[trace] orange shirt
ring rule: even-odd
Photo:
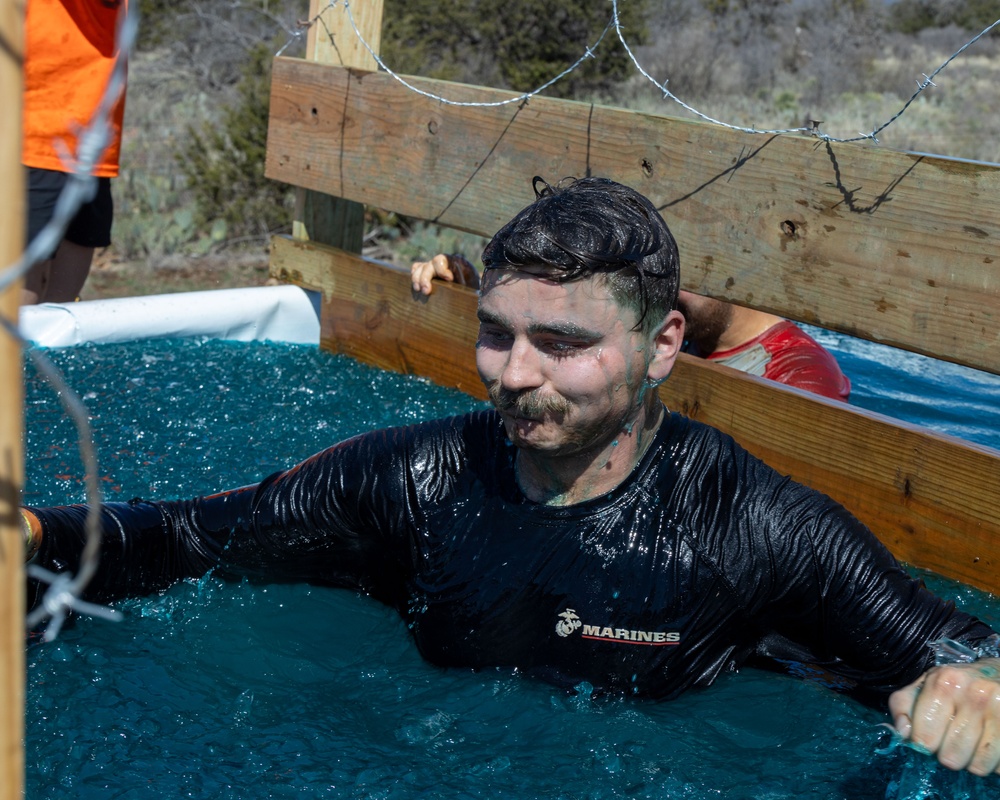
[[[86,126],[99,103],[117,56],[116,31],[120,7],[124,7],[126,0],[27,0],[25,36],[22,163],[27,166],[67,172],[55,141],[62,140],[70,152],[75,154],[77,133]],[[113,132],[109,144],[93,173],[100,177],[117,176],[125,96],[123,91],[114,108],[109,121]]]

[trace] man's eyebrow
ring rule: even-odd
[[[544,334],[589,341],[596,341],[602,338],[604,334],[585,327],[574,322],[566,320],[567,321],[554,321],[543,323],[532,323],[527,328],[527,334],[532,335]],[[510,330],[511,326],[506,319],[482,309],[478,309],[477,314],[480,324],[495,325]]]
[[[506,327],[507,325],[506,321],[502,318],[480,308],[477,311],[477,316],[481,324],[491,324]]]
[[[571,321],[554,321],[546,323],[534,323],[528,326],[529,335],[545,334],[587,341],[595,341],[602,338],[603,334]]]

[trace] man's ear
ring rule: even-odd
[[[650,351],[652,355],[647,368],[646,379],[649,384],[657,385],[665,381],[671,371],[683,344],[685,320],[682,314],[676,310],[672,310],[667,315],[655,333],[650,343]]]

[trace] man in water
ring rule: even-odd
[[[825,397],[847,401],[850,393],[850,381],[842,372],[834,356],[794,323],[781,317],[681,290],[678,297],[678,307],[685,319],[685,352],[744,372],[808,391]],[[415,292],[429,296],[435,279],[478,288],[479,276],[474,266],[460,254],[438,254],[428,260],[411,263],[411,279]]]
[[[590,178],[536,190],[538,197],[499,232],[484,250],[476,363],[496,409],[356,436],[253,486],[188,501],[108,504],[102,508],[103,553],[86,598],[101,601],[157,590],[214,568],[223,574],[315,582],[360,590],[399,610],[426,660],[453,668],[510,667],[569,688],[586,681],[600,691],[669,699],[749,663],[817,665],[860,696],[888,703],[897,730],[950,767],[986,776],[1000,766],[1000,662],[992,629],[929,593],[907,574],[867,529],[831,499],[782,477],[717,430],[665,410],[654,388],[668,376],[684,339],[684,317],[675,309],[678,278],[677,247],[661,216],[645,197],[615,182]],[[85,506],[26,510],[28,541],[36,563],[53,571],[77,568],[83,543]],[[954,640],[984,656],[973,663],[934,668],[930,642]]]

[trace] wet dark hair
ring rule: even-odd
[[[564,179],[554,186],[536,176],[531,182],[537,198],[496,233],[482,253],[484,269],[543,269],[553,281],[570,282],[601,276],[606,279],[609,291],[620,307],[634,310],[638,320],[635,329],[650,333],[676,305],[679,279],[679,256],[676,243],[661,215],[648,199],[633,189],[605,178]]]

